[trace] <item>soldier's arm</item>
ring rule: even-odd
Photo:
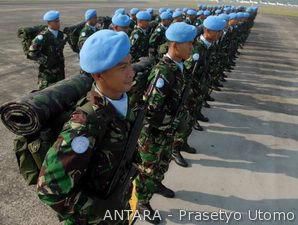
[[[133,31],[130,37],[131,47],[131,55],[134,57],[136,57],[138,49],[140,44],[140,40],[141,38],[139,34],[138,33],[138,32]]]
[[[33,39],[31,44],[29,48],[28,57],[29,59],[37,61],[38,63],[45,64],[47,61],[47,57],[43,54],[42,53],[42,49],[45,44],[45,39],[44,35],[40,34]]]
[[[156,30],[161,28],[157,28],[152,34],[150,37],[149,42],[150,49],[151,48],[152,48],[156,49],[157,47],[158,42],[159,44],[160,38],[160,33]]]
[[[93,148],[95,143],[94,131],[95,127],[92,129],[92,124],[87,122],[87,115],[82,111],[76,111],[72,116],[69,122],[66,123],[63,130],[60,134],[57,140],[49,150],[43,163],[39,177],[37,186],[38,196],[40,200],[52,208],[64,219],[66,219],[71,216],[72,218],[81,217],[79,213],[84,208],[87,217],[93,215],[95,204],[97,200],[82,191],[81,185],[81,179],[85,174],[94,150]],[[98,135],[96,140],[101,139]],[[97,129],[97,133],[102,134]]]
[[[86,32],[87,31],[82,30],[79,37],[78,44],[79,49],[81,49],[85,41],[87,40],[88,36]]]
[[[149,79],[150,83],[150,86],[154,86],[153,89],[151,96],[149,96],[148,103],[149,101],[148,111],[147,115],[151,125],[156,126],[158,127],[162,122],[164,119],[165,114],[164,111],[164,107],[168,96],[173,82],[170,78],[167,69],[163,67],[155,67],[152,71],[148,79]],[[157,80],[156,84],[154,85],[154,80],[155,81],[157,77],[159,77]]]

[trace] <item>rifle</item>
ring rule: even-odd
[[[126,190],[128,190],[131,185],[132,180],[136,177],[137,173],[137,166],[133,162],[135,157],[137,144],[138,139],[140,134],[143,127],[143,123],[149,104],[149,98],[153,91],[157,81],[160,77],[160,75],[157,75],[153,83],[148,89],[145,95],[145,100],[138,106],[137,110],[138,112],[135,120],[130,132],[120,164],[114,174],[111,182],[106,193],[105,192],[104,198],[108,198],[113,193],[117,186],[122,186],[123,194],[123,198]]]

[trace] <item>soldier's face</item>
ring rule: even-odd
[[[89,25],[94,26],[97,24],[97,17],[92,17],[94,18],[91,18],[88,22]]]
[[[48,22],[48,26],[52,29],[55,30],[59,30],[60,28],[60,21],[58,18],[57,20],[51,21]]]
[[[175,18],[174,22],[182,22],[183,20],[183,18],[182,17],[178,17],[176,18]]]
[[[204,32],[204,36],[208,41],[213,42],[217,40],[218,40],[219,32],[205,29]]]
[[[178,56],[183,60],[187,60],[191,55],[193,47],[193,43],[191,42],[186,42],[184,43],[176,43],[175,46],[176,51]]]
[[[123,94],[121,93],[127,92],[130,90],[133,85],[134,72],[131,63],[131,55],[129,55],[123,59],[118,65],[109,70],[104,72],[99,76],[99,80],[102,87],[104,85],[110,92],[119,93]]]
[[[147,29],[149,25],[149,21],[141,20],[138,21],[138,26],[142,28],[143,29]]]
[[[163,20],[162,22],[164,26],[168,27],[171,23],[173,21],[169,20]]]

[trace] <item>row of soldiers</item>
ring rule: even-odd
[[[105,217],[107,210],[111,212],[134,208],[131,199],[137,199],[136,209],[141,213],[150,215],[144,218],[150,223],[158,224],[162,218],[156,217],[150,203],[152,196],[156,193],[168,198],[174,198],[175,192],[161,183],[172,159],[179,165],[184,167],[188,165],[180,152],[196,153],[196,149],[192,148],[187,141],[193,129],[203,130],[198,121],[209,121],[202,113],[202,107],[210,107],[207,101],[215,101],[211,96],[213,90],[219,91],[226,77],[225,72],[230,72],[235,64],[239,48],[243,47],[253,25],[257,12],[257,7],[240,7],[226,6],[206,7],[201,5],[198,9],[159,9],[159,15],[154,15],[154,9],[141,10],[134,8],[130,10],[130,15],[126,14],[125,9],[117,9],[111,20],[110,29],[103,29],[98,26],[97,13],[93,8],[85,12],[85,27],[81,30],[78,41],[81,72],[93,77],[94,83],[91,90],[86,97],[82,99],[61,132],[57,140],[48,151],[40,172],[37,187],[39,199],[55,210],[66,225],[109,224],[132,224],[134,220],[109,219]],[[48,11],[43,18],[49,26],[32,40],[28,57],[39,62],[39,87],[42,89],[64,78],[64,63],[63,48],[66,42],[60,29],[59,11]],[[138,138],[138,145],[132,162],[123,157],[126,144],[135,128],[134,123],[139,116],[138,111],[145,104],[146,110]],[[147,76],[138,77],[133,71],[132,63],[139,61],[142,57],[151,57],[153,66]],[[113,175],[119,166],[125,162],[118,186],[107,196]]]

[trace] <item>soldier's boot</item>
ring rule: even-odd
[[[204,130],[202,126],[201,128],[201,126],[197,120],[196,120],[193,126],[194,129],[198,131],[203,131]]]
[[[155,212],[152,208],[150,204],[151,203],[138,203],[138,212],[142,215],[147,215],[143,217],[145,218],[144,219],[148,222],[152,224],[159,224],[161,221],[159,217],[155,217]]]
[[[204,101],[203,106],[206,108],[211,108],[211,107],[207,101]]]
[[[207,101],[211,101],[211,102],[215,101],[215,99],[209,95],[207,95],[205,99]]]
[[[209,119],[206,117],[200,112],[196,115],[196,119],[203,122],[209,122]]]
[[[195,154],[197,152],[196,149],[190,146],[189,145],[188,143],[184,143],[184,144],[181,149],[181,151],[183,151],[191,154]]]
[[[172,157],[176,163],[177,164],[180,166],[185,167],[189,166],[188,165],[188,164],[181,154],[180,149],[181,149],[179,145],[179,147],[177,146],[178,147],[174,147],[172,153]]]
[[[161,183],[161,182],[156,185],[155,193],[159,194],[167,198],[174,198],[175,196],[175,192],[165,186]]]

